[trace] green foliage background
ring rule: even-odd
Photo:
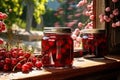
[[[0,11],[8,14],[9,17],[8,18],[6,21],[6,23],[9,27],[10,26],[14,23],[16,23],[20,21],[17,21],[21,19],[21,15],[26,15],[24,14],[26,13],[23,14],[23,10],[26,6],[28,3],[28,1],[31,1],[33,3],[34,7],[34,11],[33,15],[37,23],[40,23],[41,22],[40,15],[44,14],[45,12],[45,3],[48,1],[46,0],[0,0],[0,4],[1,2],[0,7]],[[24,18],[25,20],[25,17]]]

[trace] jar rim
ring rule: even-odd
[[[71,28],[69,27],[44,27],[44,32],[47,33],[71,33]]]

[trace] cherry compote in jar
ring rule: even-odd
[[[107,53],[108,48],[107,47],[106,34],[105,30],[99,29],[85,29],[83,30],[82,31],[82,36],[83,50],[87,52],[87,53],[91,55],[91,57],[97,57],[95,58],[104,57]]]
[[[43,67],[58,68],[65,68],[70,67],[72,66],[73,58],[73,41],[71,37],[71,29],[68,27],[45,27],[44,30],[44,36],[42,40],[42,59]]]

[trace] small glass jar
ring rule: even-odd
[[[82,30],[82,38],[83,50],[89,54],[94,56],[95,57],[104,57],[107,53],[108,51],[106,37],[105,30],[99,29],[84,29],[86,30]]]
[[[57,67],[55,68],[60,67],[70,67],[72,66],[73,58],[73,41],[71,37],[71,29],[68,27],[45,27],[44,30],[44,37],[42,39],[42,59],[43,67]]]

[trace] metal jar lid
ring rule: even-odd
[[[44,27],[44,32],[47,33],[71,33],[71,28],[69,27]]]
[[[86,33],[87,34],[91,34],[92,32],[92,34],[105,33],[106,30],[104,29],[85,29],[81,30],[82,35],[83,34]]]

